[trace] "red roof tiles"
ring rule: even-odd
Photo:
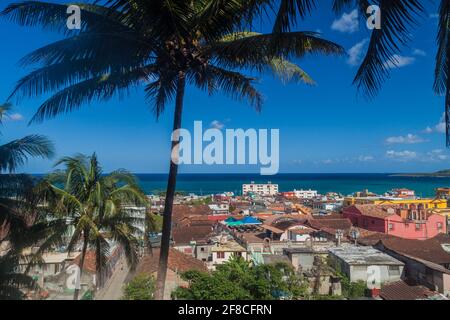
[[[385,300],[414,300],[425,299],[429,297],[437,295],[437,293],[432,291],[425,287],[420,285],[409,285],[403,281],[398,281],[393,283],[387,284],[382,287],[380,293],[380,297]]]
[[[207,272],[207,267],[203,262],[170,247],[169,253],[168,264],[168,268],[173,271],[179,273],[191,270],[194,270]],[[141,260],[138,265],[136,269],[136,274],[142,273],[146,273],[151,274],[157,272],[159,263],[159,256],[160,248],[156,249],[153,249],[153,256],[149,255],[145,255]]]

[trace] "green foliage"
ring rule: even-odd
[[[210,198],[212,197],[205,197],[207,198],[203,198],[194,200],[191,200],[186,204],[191,205],[208,205],[212,203],[214,201]]]
[[[342,296],[349,299],[356,298],[365,297],[367,293],[367,284],[363,281],[351,282],[347,275],[343,272],[339,264],[334,264],[329,257],[327,261],[328,266],[332,267],[335,271],[336,276],[340,278],[342,291]]]
[[[7,249],[0,258],[0,300],[18,300],[24,297],[22,289],[35,288],[36,284],[32,278],[18,269],[19,261],[26,258],[22,254],[24,248],[37,244],[50,234],[49,229],[52,223],[44,219],[45,213],[38,204],[42,200],[37,192],[36,179],[26,174],[15,174],[16,169],[32,157],[50,158],[53,154],[53,144],[46,138],[39,135],[31,135],[0,145],[0,247]],[[13,107],[10,103],[0,105],[0,125],[4,124],[3,120],[11,117],[10,113]]]
[[[218,266],[216,270],[210,274],[196,271],[187,272],[182,275],[184,280],[189,281],[189,288],[179,288],[173,293],[173,297],[177,299],[200,300],[247,300],[251,299],[256,300],[291,299],[297,299],[306,296],[306,292],[307,284],[302,281],[295,273],[293,268],[283,263],[271,265],[264,265],[252,266],[242,258],[236,257],[224,264]]]
[[[89,157],[82,155],[78,155],[74,157],[66,157],[58,161],[56,165],[64,165],[64,170],[56,171],[45,178],[41,184],[42,192],[45,196],[48,212],[48,218],[58,224],[53,233],[41,246],[39,254],[57,245],[66,244],[70,253],[78,244],[82,242],[81,265],[88,248],[95,250],[96,270],[99,282],[102,283],[102,272],[106,265],[110,251],[111,239],[122,246],[129,265],[133,269],[138,263],[138,240],[142,232],[139,228],[145,224],[144,218],[135,217],[133,213],[127,210],[126,206],[147,206],[147,198],[138,186],[135,177],[131,174],[124,170],[118,170],[106,175],[102,174],[102,169],[95,154]],[[66,238],[70,238],[68,244]],[[78,291],[73,297],[77,297]]]
[[[356,298],[365,297],[367,292],[367,286],[365,282],[363,281],[351,282],[349,278],[343,273],[339,270],[337,270],[336,273],[338,277],[339,277],[341,281],[342,295],[343,296],[350,299],[352,298]]]
[[[122,300],[153,300],[154,296],[155,286],[155,281],[153,277],[147,274],[140,274],[123,287],[123,295]]]
[[[147,219],[146,224],[148,233],[149,232],[154,232],[158,233],[161,232],[162,228],[163,218],[161,215],[149,212],[148,212],[146,217]]]

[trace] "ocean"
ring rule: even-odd
[[[406,188],[415,190],[417,196],[424,197],[434,197],[436,187],[450,187],[450,177],[441,178],[439,177],[405,177],[393,176],[389,174],[280,174],[273,176],[262,176],[258,174],[178,174],[177,190],[188,193],[194,193],[202,195],[221,193],[226,191],[230,191],[236,194],[241,194],[242,184],[253,181],[261,183],[271,182],[279,185],[279,191],[290,191],[294,189],[311,189],[316,190],[323,194],[327,192],[338,192],[344,195],[349,195],[356,191],[360,191],[364,189],[380,194],[395,188]],[[161,191],[165,191],[167,180],[167,175],[163,174],[137,174],[140,185],[147,194],[156,193]]]

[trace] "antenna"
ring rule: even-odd
[[[351,236],[354,240],[355,241],[355,245],[357,245],[357,239],[359,238],[360,234],[359,230],[357,229],[352,229],[351,232]]]
[[[343,235],[343,231],[341,229],[337,229],[339,230],[336,230],[335,236],[337,240],[337,246],[340,246],[341,242],[341,239]]]

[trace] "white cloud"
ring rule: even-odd
[[[438,124],[434,126],[435,131],[441,133],[445,133],[446,131],[445,114],[446,113],[443,113]]]
[[[429,134],[433,132],[433,129],[432,128],[428,126],[429,127],[426,127],[423,131],[423,133]]]
[[[437,13],[433,13],[429,15],[430,18],[435,19],[439,18],[439,14]]]
[[[387,68],[391,69],[404,67],[410,65],[415,62],[416,58],[412,57],[403,56],[396,54],[392,56],[391,56],[389,60],[384,63],[384,66]]]
[[[424,161],[443,161],[449,159],[449,156],[446,154],[444,154],[444,150],[440,149],[436,149],[427,153],[426,158],[425,157]]]
[[[211,122],[210,126],[213,128],[221,130],[222,129],[225,127],[225,124],[217,120],[215,120]]]
[[[420,49],[414,49],[412,54],[417,56],[421,56],[423,57],[427,55],[425,51]]]
[[[323,160],[322,163],[325,164],[332,164],[334,161],[330,159],[325,159],[327,160]]]
[[[15,114],[8,115],[8,119],[12,121],[19,121],[23,120],[24,117],[22,117],[24,116],[18,113],[13,113]]]
[[[365,162],[373,161],[374,159],[374,157],[370,155],[361,155],[358,157],[358,161]]]
[[[417,158],[417,153],[413,151],[403,150],[405,151],[400,151],[388,150],[386,153],[386,157],[398,161],[407,162],[405,161],[413,160]]]
[[[424,139],[417,135],[412,134],[408,134],[405,136],[395,136],[389,137],[385,140],[386,144],[412,144],[421,143],[425,141]]]
[[[425,133],[430,134],[434,132],[440,133],[444,133],[446,132],[445,113],[443,113],[438,123],[432,127],[428,126],[422,131]]]
[[[357,8],[349,13],[344,13],[340,19],[336,20],[334,20],[331,26],[331,29],[334,30],[346,33],[353,33],[359,30],[359,26],[358,13]]]
[[[356,66],[360,64],[362,60],[363,52],[364,47],[368,41],[368,39],[365,39],[358,43],[357,43],[352,47],[348,50],[348,57],[347,62],[349,65]]]

